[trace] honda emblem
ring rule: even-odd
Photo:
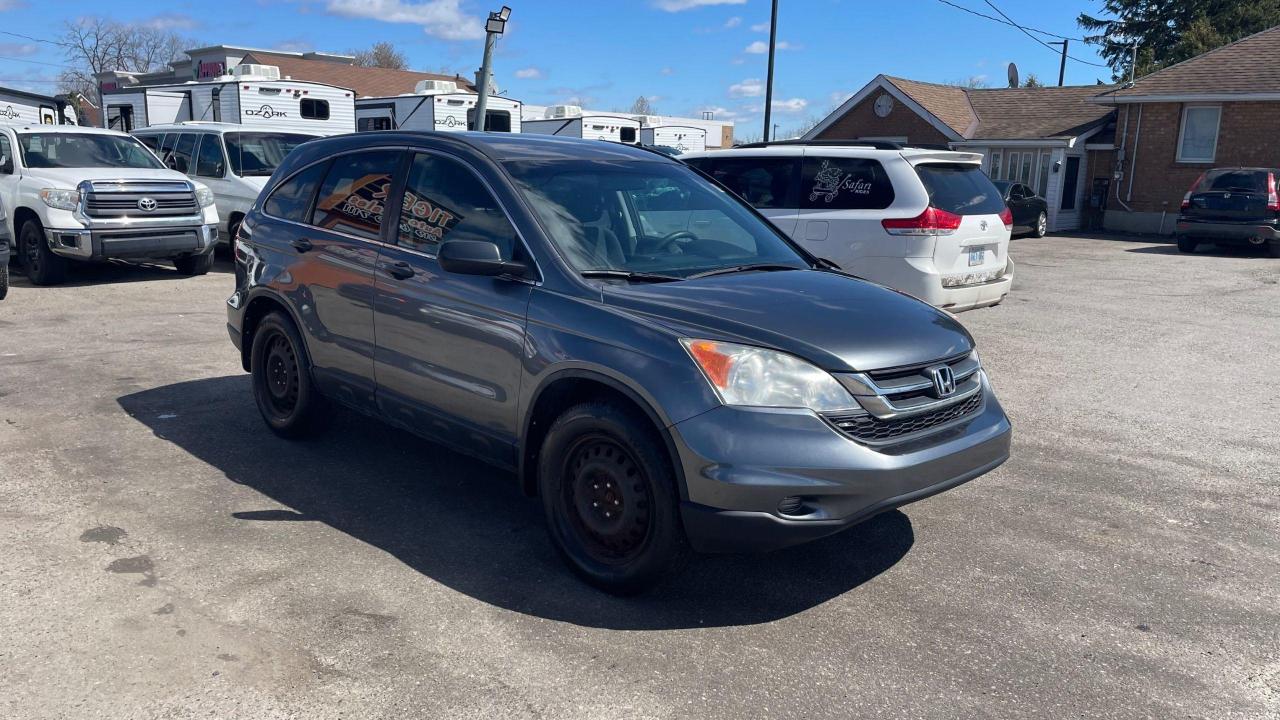
[[[929,376],[933,384],[936,395],[940,398],[944,398],[949,396],[954,393],[956,389],[956,385],[954,373],[951,367],[947,365],[939,365],[928,369]]]

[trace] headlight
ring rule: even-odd
[[[50,207],[63,210],[73,211],[78,208],[80,201],[80,191],[73,189],[55,189],[47,188],[42,190],[38,193],[43,202]]]
[[[819,413],[857,407],[856,402],[844,387],[827,372],[805,361],[788,354],[756,347],[707,340],[683,339],[682,342],[724,404],[742,406],[807,408]]]
[[[196,198],[201,208],[209,207],[214,204],[214,194],[209,188],[201,186],[196,188]]]

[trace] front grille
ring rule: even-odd
[[[86,193],[85,212],[90,217],[115,219],[128,217],[138,219],[157,217],[190,216],[199,213],[199,207],[193,191],[188,184],[179,182],[163,183],[152,182],[144,184],[114,183],[100,185],[96,184]],[[154,200],[155,208],[149,211],[141,209],[139,203],[146,199]]]
[[[857,441],[872,444],[883,443],[936,428],[975,413],[981,408],[983,400],[982,393],[977,393],[962,402],[933,411],[894,420],[882,420],[868,414],[857,413],[827,414],[826,419],[847,436]]]

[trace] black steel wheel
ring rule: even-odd
[[[322,430],[329,417],[328,408],[319,392],[314,388],[301,339],[291,319],[279,312],[272,312],[262,319],[254,332],[251,351],[251,367],[255,400],[263,419],[272,430],[283,437],[296,438],[311,436]]]
[[[538,467],[539,487],[549,532],[558,551],[576,573],[591,584],[613,594],[631,594],[647,589],[682,567],[690,552],[679,515],[677,481],[671,460],[654,426],[640,410],[601,400],[568,408],[551,426],[542,445]]]
[[[68,260],[52,252],[47,244],[44,231],[38,221],[32,219],[25,222],[20,228],[18,241],[20,261],[28,278],[34,285],[43,286],[59,284],[65,280]]]

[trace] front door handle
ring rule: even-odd
[[[292,246],[300,253],[304,253],[313,249],[313,244],[308,240],[304,238],[300,238],[291,241]]]
[[[386,266],[386,272],[397,279],[403,280],[413,276],[415,272],[412,266],[408,263],[404,261],[397,261]]]

